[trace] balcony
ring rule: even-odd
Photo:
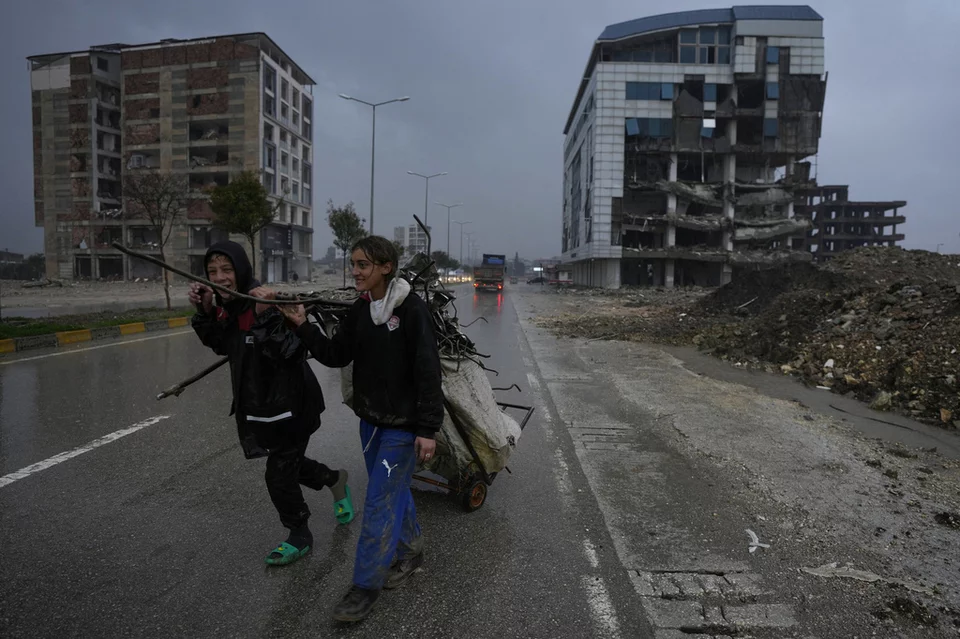
[[[191,146],[213,146],[224,145],[228,143],[229,135],[229,123],[225,120],[219,121],[213,120],[200,122],[191,122],[189,129],[189,138]]]
[[[99,127],[114,130],[119,132],[121,127],[121,117],[119,111],[106,110],[98,106],[97,109],[97,113],[94,121]]]
[[[201,171],[204,172],[220,172],[229,166],[230,160],[228,149],[225,145],[220,146],[216,146],[196,148],[191,147],[190,152],[190,160],[189,164],[191,172]]]
[[[208,196],[212,190],[218,186],[226,186],[229,182],[229,173],[221,168],[219,172],[191,172],[189,178],[190,191],[194,194],[200,196]]]

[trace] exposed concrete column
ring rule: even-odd
[[[674,288],[675,266],[675,260],[671,259],[665,260],[664,269],[664,286],[667,288]]]
[[[795,159],[791,158],[788,162],[786,166],[786,176],[789,182],[789,178],[793,176],[795,172]],[[789,219],[793,219],[795,216],[794,202],[791,200],[786,207],[786,217]]]
[[[727,136],[731,144],[731,152],[725,156],[724,169],[724,180],[725,184],[724,193],[723,214],[728,220],[733,221],[736,213],[734,203],[730,201],[735,195],[735,184],[737,169],[736,155],[732,148],[737,142],[737,119],[731,119],[727,125]],[[729,228],[724,230],[722,238],[723,249],[727,251],[733,251],[734,228]],[[732,279],[732,266],[728,263],[723,263],[721,274],[721,284],[728,284]]]

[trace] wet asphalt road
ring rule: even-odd
[[[359,518],[347,527],[335,525],[329,492],[307,492],[315,549],[304,559],[288,567],[266,568],[261,557],[284,536],[262,481],[264,460],[244,461],[229,413],[228,371],[221,369],[177,398],[155,401],[156,393],[217,359],[188,331],[177,331],[69,352],[30,353],[26,358],[0,360],[0,477],[157,416],[165,419],[0,488],[0,637],[169,637],[174,636],[261,637],[536,637],[651,636],[625,572],[620,567],[588,484],[575,463],[570,439],[553,430],[527,374],[535,374],[510,295],[480,294],[463,287],[457,304],[463,324],[481,315],[488,319],[465,329],[500,372],[493,386],[519,385],[524,392],[499,393],[501,400],[538,406],[510,463],[513,474],[497,477],[481,510],[465,514],[455,498],[420,490],[415,497],[427,544],[425,569],[400,590],[383,594],[371,618],[353,627],[331,622],[331,609],[350,583]],[[314,365],[329,404],[307,454],[329,465],[349,469],[356,507],[362,509],[365,479],[355,416],[339,402],[339,373]]]

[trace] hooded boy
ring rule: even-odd
[[[301,485],[318,491],[327,486],[333,494],[336,519],[342,524],[350,523],[354,516],[346,470],[335,471],[304,455],[310,436],[318,429],[324,405],[321,388],[307,361],[308,352],[297,336],[286,326],[283,314],[273,305],[261,305],[194,283],[188,297],[198,310],[191,322],[202,343],[218,354],[229,358],[232,392],[231,415],[235,416],[239,439],[246,458],[267,457],[265,479],[268,491],[283,526],[289,530],[288,538],[265,557],[266,564],[288,565],[310,551],[313,541],[307,522],[311,512],[304,501]],[[204,262],[208,279],[219,286],[263,299],[267,293],[253,277],[252,268],[243,247],[231,240],[214,244],[207,251]]]

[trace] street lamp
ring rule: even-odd
[[[406,171],[410,175],[417,176],[425,179],[426,188],[425,190],[424,213],[424,226],[429,229],[428,222],[428,206],[429,180],[432,178],[447,175],[447,172],[443,172],[431,175],[425,175],[410,171]]]
[[[463,227],[473,223],[469,221],[453,221],[460,226],[460,239],[459,260],[461,264],[461,268],[463,265]]]
[[[375,144],[376,122],[376,107],[381,106],[395,102],[403,102],[411,99],[407,96],[393,99],[378,103],[373,103],[358,99],[342,93],[338,96],[344,99],[357,102],[372,107],[372,139],[371,162],[370,208],[370,234],[373,235],[374,225],[374,186],[375,164]]]
[[[447,236],[447,246],[446,244],[448,258],[450,254],[450,224],[451,222],[450,217],[450,213],[451,209],[457,207],[462,206],[462,203],[458,203],[450,205],[444,204],[440,202],[435,202],[435,204],[446,208],[448,213]]]

